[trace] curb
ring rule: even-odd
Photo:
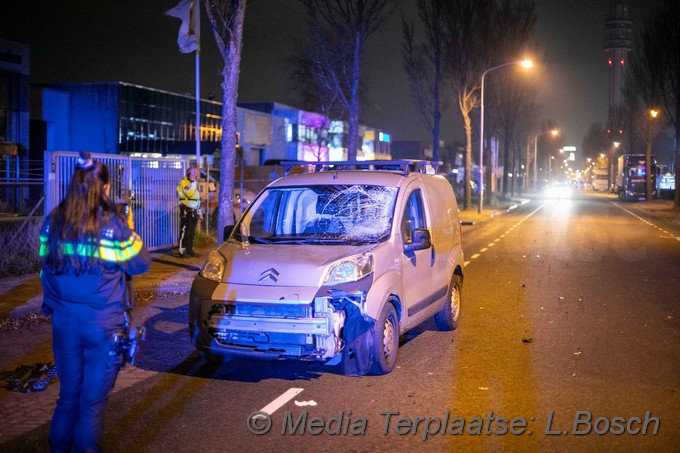
[[[461,225],[466,226],[471,226],[483,224],[485,222],[490,219],[509,212],[521,206],[530,202],[532,200],[527,198],[527,199],[516,200],[512,200],[514,203],[504,208],[497,210],[493,212],[486,218],[478,220],[461,220]]]

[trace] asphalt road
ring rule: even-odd
[[[403,335],[396,369],[388,376],[343,377],[335,367],[313,363],[235,360],[220,366],[204,364],[188,342],[185,300],[170,298],[144,313],[150,335],[138,359],[139,367],[149,372],[148,377],[114,394],[107,409],[104,448],[108,452],[274,451],[680,451],[680,280],[680,225],[646,221],[634,204],[620,203],[610,197],[576,194],[573,198],[536,200],[463,233],[466,261],[461,324],[455,332],[437,332],[432,322]],[[1,451],[45,451],[47,424],[0,446]],[[253,419],[248,426],[250,414],[263,409],[272,414],[270,420]]]

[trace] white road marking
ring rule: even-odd
[[[545,206],[542,203],[540,206],[519,221],[514,225],[508,229],[505,233],[501,235],[492,242],[487,245],[487,247],[480,249],[479,253],[473,254],[470,259],[475,259],[479,257],[481,253],[487,252],[488,248],[492,247],[496,245],[496,243],[500,242],[502,238],[509,234],[522,223],[541,209]],[[471,263],[469,261],[464,262],[464,267]]]
[[[259,411],[270,415],[273,413],[293,398],[304,390],[303,388],[290,388],[285,392]]]
[[[618,207],[627,213],[641,221],[660,230],[669,236],[668,238],[673,239],[680,241],[680,237],[674,237],[669,233],[667,231],[636,214],[620,205],[619,203],[615,202],[614,205]]]

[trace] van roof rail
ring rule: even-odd
[[[288,175],[293,166],[314,166],[314,172],[348,170],[357,169],[372,170],[397,171],[403,172],[404,176],[408,175],[409,171],[421,173],[426,173],[428,165],[436,172],[438,166],[444,163],[440,161],[433,161],[410,159],[404,160],[381,160],[359,161],[282,161],[281,164],[284,168],[284,178]]]

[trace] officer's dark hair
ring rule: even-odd
[[[98,244],[102,220],[115,214],[115,207],[106,192],[106,186],[110,184],[110,175],[106,165],[92,158],[87,151],[81,151],[66,196],[50,214],[50,218],[47,245],[49,249],[44,264],[47,269],[56,272],[62,272],[68,264],[72,265],[78,275],[98,264]],[[64,256],[62,243],[81,244],[89,253],[74,253]]]

